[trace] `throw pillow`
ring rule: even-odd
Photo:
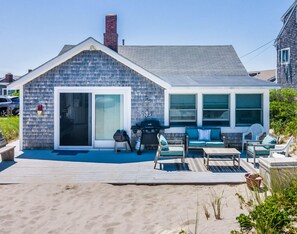
[[[168,143],[164,136],[162,135],[160,135],[159,142],[160,140],[161,149],[167,151],[169,150]]]
[[[209,129],[205,130],[199,129],[198,130],[199,137],[198,140],[204,141],[208,141],[210,140],[210,136],[211,130]]]
[[[276,139],[273,137],[269,135],[265,136],[265,137],[262,142],[262,144],[271,144],[275,145],[276,143]],[[267,149],[274,148],[274,146],[263,146]]]

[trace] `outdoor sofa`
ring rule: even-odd
[[[220,147],[224,148],[225,146],[225,138],[221,133],[221,129],[219,128],[209,128],[203,127],[205,128],[199,127],[187,127],[185,131],[185,144],[186,156],[188,156],[188,151],[192,149],[194,150],[201,149],[205,147],[213,147],[217,148]]]

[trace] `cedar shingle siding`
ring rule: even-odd
[[[277,83],[284,87],[293,87],[297,88],[297,37],[296,6],[292,12],[288,13],[284,18],[285,27],[282,30],[276,41],[277,57]],[[290,63],[287,65],[281,65],[281,55],[280,57],[281,50],[286,48],[290,48]]]
[[[147,95],[150,101],[149,106],[153,116],[152,117],[158,118],[164,124],[164,89],[156,84],[105,54],[99,51],[84,51],[74,57],[24,85],[24,89],[23,104],[24,108],[23,113],[23,149],[54,149],[54,87],[59,86],[78,86],[82,87],[86,86],[97,87],[112,86],[131,87],[131,98],[132,112],[131,125],[135,124],[144,118],[142,113],[146,111],[144,103]],[[36,115],[36,109],[38,104],[44,105],[44,112],[42,116]]]

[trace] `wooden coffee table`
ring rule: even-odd
[[[204,163],[205,164],[207,171],[209,167],[209,161],[224,161],[229,160],[233,161],[233,165],[235,166],[235,161],[236,161],[238,165],[238,169],[240,169],[240,152],[234,148],[203,148],[204,154],[203,153]]]

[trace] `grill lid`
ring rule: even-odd
[[[141,120],[140,127],[143,128],[157,128],[161,127],[160,121],[156,119],[146,119],[142,121]]]

